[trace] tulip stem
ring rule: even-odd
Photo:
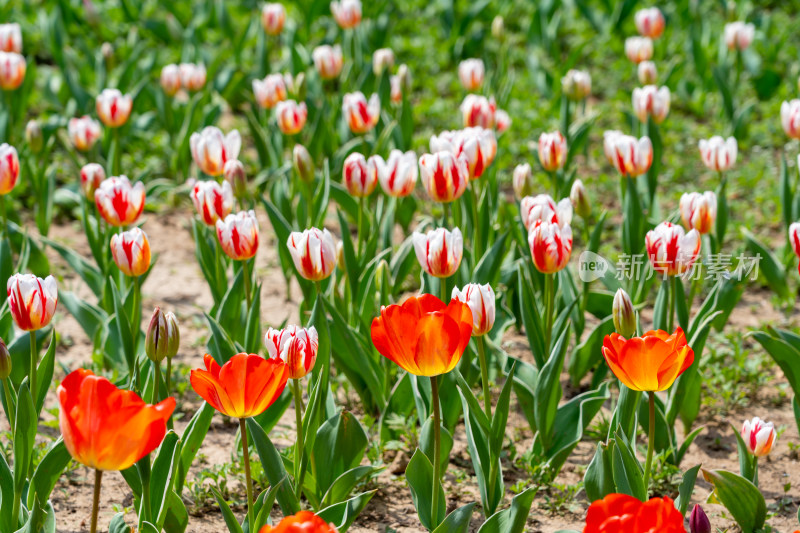
[[[649,481],[652,464],[655,438],[655,391],[649,391],[649,424],[648,445],[644,475],[644,486],[647,495],[649,488]]]
[[[441,277],[437,279],[439,279],[440,289],[441,300],[447,305],[451,300],[448,296],[447,285],[447,277]]]
[[[93,498],[93,504],[91,522],[90,533],[97,533],[97,526],[101,486],[103,470],[95,469],[95,476]]]
[[[250,532],[254,532],[253,513],[253,493],[249,454],[248,443],[248,436],[246,426],[246,419],[241,418],[239,419],[243,451],[243,458],[245,471],[247,500],[248,505],[247,512],[248,523]]]
[[[8,419],[10,423],[12,440],[15,432],[15,409],[10,391],[11,383],[9,379],[5,378],[2,382],[7,410]]]
[[[490,423],[492,419],[491,402],[489,382],[489,373],[485,347],[485,343],[483,335],[475,338],[477,347],[481,369],[482,382],[484,401],[484,405],[485,411]]]
[[[470,184],[470,188],[472,199],[473,229],[473,246],[475,251],[474,260],[477,261],[482,257],[482,251],[478,247],[478,242],[480,234],[479,226],[480,227],[478,206],[479,196],[476,190],[478,182],[474,181]]]
[[[441,440],[441,421],[439,399],[438,380],[437,376],[431,376],[431,403],[433,412],[434,434],[433,467],[432,498],[432,509],[431,513],[432,529],[436,528],[440,522],[438,514],[440,479],[441,460],[440,456]]]
[[[302,392],[298,379],[292,379],[292,390],[294,397],[295,408],[296,426],[295,462],[294,466],[295,470],[295,482],[297,485],[295,489],[298,499],[302,491],[299,481],[299,476],[301,465],[304,446],[303,425],[303,420],[302,413],[303,409]]]
[[[171,357],[167,357],[167,363],[165,381],[166,392],[165,396],[170,396],[171,374]]]
[[[9,239],[8,233],[7,210],[6,212],[5,195],[0,193],[0,211],[2,214],[2,220],[3,238]]]
[[[753,478],[752,483],[758,488],[759,483],[758,478],[758,456],[753,456]]]
[[[357,239],[357,245],[356,249],[357,261],[360,263],[361,254],[362,250],[363,226],[364,210],[364,197],[360,195],[358,203],[358,216]]]
[[[547,352],[547,357],[549,358],[552,333],[553,317],[555,302],[555,297],[554,274],[545,274],[545,285],[544,289],[545,295],[546,307],[544,321],[545,319],[545,348]]]
[[[31,350],[30,357],[30,386],[31,396],[35,405],[37,402],[37,395],[36,391],[37,387],[37,370],[38,356],[36,342],[36,331],[29,331],[30,341],[30,346]]]
[[[248,315],[250,310],[252,301],[251,286],[251,282],[249,266],[247,258],[242,261],[242,269],[247,307]]]
[[[159,383],[161,379],[160,365],[160,361],[156,361],[158,362],[154,362],[154,385],[153,394],[152,398],[153,398],[151,403],[155,405],[159,402]]]

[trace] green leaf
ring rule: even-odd
[[[530,487],[513,498],[509,507],[490,516],[482,526],[478,529],[478,533],[523,533],[533,500],[537,491],[537,487]]]
[[[32,477],[31,482],[33,486],[33,490],[29,489],[28,498],[28,507],[32,507],[34,494],[42,501],[47,501],[60,476],[71,460],[71,457],[62,439],[60,438],[51,445],[37,466]]]
[[[345,533],[349,528],[357,517],[363,510],[377,491],[377,489],[360,494],[344,502],[338,503],[321,510],[316,514],[329,523],[333,523],[340,533]]]
[[[364,466],[358,466],[341,474],[332,484],[321,500],[322,506],[327,506],[344,501],[356,486],[379,469],[366,465]]]
[[[688,510],[699,470],[701,465],[696,465],[685,472],[679,487],[679,495],[675,502],[676,507],[684,516]]]
[[[15,494],[21,496],[24,485],[27,479],[28,470],[33,459],[35,438],[38,425],[38,417],[36,413],[27,383],[23,383],[18,392],[15,433],[13,440],[14,464],[14,482]]]
[[[218,321],[213,318],[209,314],[205,313],[211,332],[211,337],[209,340],[209,349],[216,362],[221,365],[228,361],[233,356],[240,352],[234,342],[221,326]]]
[[[155,458],[153,465],[150,486],[151,517],[155,519],[155,524],[162,528],[169,506],[169,496],[172,492],[176,470],[178,466],[180,454],[180,439],[174,431],[169,431],[162,442],[158,454]]]
[[[602,361],[602,347],[605,336],[609,335],[614,332],[613,316],[609,315],[599,323],[581,343],[574,348],[571,355],[568,366],[568,370],[572,380],[573,385],[577,386],[592,367]]]
[[[255,445],[265,474],[271,485],[281,484],[276,497],[284,515],[291,515],[300,511],[300,504],[294,493],[291,483],[282,480],[288,477],[280,455],[262,428],[253,419],[247,419],[248,432]]]
[[[433,466],[425,454],[418,448],[414,453],[406,468],[406,478],[410,488],[413,502],[422,525],[429,530],[433,530],[432,510]],[[437,482],[438,498],[437,514],[439,518],[435,521],[439,524],[446,511],[445,493],[440,482]]]
[[[455,510],[447,516],[443,522],[435,529],[433,533],[467,533],[475,504],[476,503],[469,503]]]
[[[39,363],[37,367],[37,385],[36,414],[41,413],[44,403],[46,397],[53,379],[55,361],[56,341],[56,332],[52,328],[50,338],[50,342],[47,350],[44,356]]]
[[[713,485],[718,499],[727,509],[744,533],[754,533],[762,529],[765,523],[767,510],[765,500],[758,488],[745,478],[736,474],[722,470],[716,470],[710,471],[702,470],[705,480]]]
[[[243,533],[243,530],[232,511],[216,487],[211,486],[211,489],[219,506],[224,521],[230,533]]]
[[[345,472],[354,468],[360,464],[368,444],[368,439],[365,431],[357,419],[351,413],[344,411],[329,419],[318,429],[313,449],[313,453],[316,463],[325,467],[317,469],[316,476],[318,488],[318,496],[321,498],[333,484],[335,480]]]
[[[614,475],[614,480],[616,488],[619,493],[626,494],[637,498],[642,501],[646,501],[647,497],[647,492],[644,485],[643,472],[641,466],[635,456],[633,451],[624,436],[618,432],[615,439],[614,454],[612,460],[612,464]]]
[[[759,264],[760,277],[763,277],[769,287],[780,297],[784,299],[790,298],[791,294],[787,283],[785,271],[778,260],[769,248],[764,245],[751,233],[746,229],[742,227],[741,231],[744,237],[747,248],[754,257],[759,256],[761,257]]]
[[[598,442],[596,450],[592,460],[589,464],[584,475],[584,486],[588,501],[591,502],[602,499],[607,495],[616,492],[616,486],[614,482],[614,476],[612,463],[612,459],[614,454],[613,450],[615,443],[613,438],[606,443]]]
[[[542,446],[546,449],[550,448],[553,437],[555,420],[562,393],[560,379],[570,332],[569,328],[565,329],[553,347],[552,354],[541,370],[538,383],[535,391],[536,403],[534,407],[534,415],[536,419],[536,425],[538,432],[538,439],[542,442]]]
[[[420,433],[419,442],[420,450],[427,456],[430,461],[433,461],[434,433],[433,417],[430,416],[425,419]],[[452,436],[448,430],[442,425],[440,428],[440,464],[448,464],[450,455],[454,441]]]
[[[175,482],[175,492],[181,494],[190,467],[209,429],[215,410],[210,404],[204,402],[189,422],[184,430],[181,440],[181,455],[180,462],[178,466],[178,473]]]

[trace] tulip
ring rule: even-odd
[[[691,513],[689,523],[690,529],[690,533],[711,533],[712,530],[710,522],[707,516],[699,504],[695,504]]]
[[[13,52],[6,52],[0,51],[0,88],[7,91],[17,89],[22,83],[24,79],[26,71],[26,60],[21,54]]]
[[[754,24],[737,21],[725,25],[724,30],[724,40],[726,45],[729,50],[734,50],[743,51],[749,47],[754,37],[755,29]]]
[[[205,181],[198,181],[192,189],[191,198],[197,212],[204,223],[209,226],[215,226],[218,220],[225,219],[231,212],[233,208],[233,194],[231,185],[227,180],[223,181],[221,185],[212,179]]]
[[[258,223],[254,210],[242,211],[235,214],[228,214],[224,219],[220,218],[216,222],[216,229],[218,240],[225,254],[233,260],[245,262],[255,256],[259,243]],[[246,285],[249,280],[249,276],[245,275]]]
[[[499,109],[495,113],[495,129],[498,134],[501,134],[511,127],[512,121],[508,113],[505,110]]]
[[[616,292],[613,300],[612,309],[613,322],[615,327],[616,332],[625,338],[631,338],[635,335],[637,328],[636,314],[630,297],[627,292],[620,288]]]
[[[657,69],[655,63],[649,60],[640,62],[637,67],[637,73],[640,84],[647,85],[655,84],[657,80]]]
[[[71,118],[68,123],[68,136],[77,150],[86,152],[91,149],[99,138],[101,134],[101,129],[99,124],[95,120],[88,116],[84,116],[79,118]]]
[[[620,131],[613,130],[604,132],[604,151],[608,160],[618,171],[622,176],[634,177],[645,173],[650,169],[653,159],[653,147],[649,137],[645,136],[637,140],[634,136],[624,135]]]
[[[247,197],[247,178],[243,164],[237,159],[233,159],[226,162],[223,169],[224,183],[229,185],[234,196],[241,200]],[[230,209],[222,218],[224,218],[230,211]]]
[[[206,85],[207,73],[204,64],[182,63],[179,68],[181,83],[186,90],[194,92],[202,89]]]
[[[485,73],[485,69],[483,61],[480,59],[473,58],[460,61],[458,68],[458,76],[462,86],[468,91],[475,91],[481,88],[484,81]]]
[[[285,517],[275,526],[266,525],[261,528],[259,533],[338,533],[334,525],[330,524],[310,511],[301,511],[294,515]]]
[[[491,30],[492,36],[496,39],[501,41],[504,37],[504,18],[500,15],[496,15],[492,21]]]
[[[298,273],[304,278],[311,281],[320,281],[329,277],[332,273],[337,261],[336,245],[330,232],[326,229],[311,228],[300,232],[292,232],[287,241],[287,246]]]
[[[151,254],[149,242],[148,238],[145,232],[137,227],[135,227],[127,231],[117,234],[112,235],[110,243],[111,250],[114,261],[118,268],[126,275],[132,277],[137,277],[146,273],[150,266]]]
[[[651,499],[647,502],[642,502],[636,498],[623,494],[609,494],[604,499],[593,502],[587,513],[584,533],[648,532],[669,533],[685,533],[683,522],[683,514],[675,508],[673,501],[668,497]]]
[[[546,171],[551,172],[561,169],[564,165],[566,160],[567,150],[566,140],[559,131],[548,133],[542,133],[539,138],[538,145],[538,154],[541,165]]]
[[[165,313],[157,306],[153,313],[146,333],[145,348],[146,354],[151,361],[158,363],[164,359],[173,357],[177,354],[180,337],[176,321],[173,313]],[[172,320],[168,320],[168,315],[171,315]]]
[[[113,176],[102,181],[95,191],[94,196],[95,203],[99,213],[107,223],[115,227],[127,226],[135,223],[143,211],[145,203],[145,189],[143,184],[139,182],[132,186],[126,175],[117,177]]]
[[[390,78],[390,100],[392,104],[398,104],[402,102],[403,92],[403,78],[399,75],[392,75]]]
[[[343,177],[346,188],[351,195],[358,198],[369,196],[376,187],[378,179],[376,161],[371,157],[369,166],[363,154],[353,152],[345,159],[343,169]]]
[[[419,160],[420,173],[423,185],[430,198],[438,202],[448,203],[460,198],[466,189],[469,179],[468,159],[463,155],[456,157],[450,152],[443,151],[432,154],[423,154]]]
[[[228,160],[237,159],[241,148],[241,136],[237,130],[232,130],[225,136],[220,129],[213,126],[207,126],[200,133],[194,132],[190,138],[190,146],[193,159],[201,171],[211,176],[218,176],[223,173],[225,164]]]
[[[263,80],[255,79],[252,83],[253,90],[256,101],[260,107],[267,109],[272,109],[280,102],[286,100],[288,96],[287,79],[291,77],[289,75],[275,74],[268,74]]]
[[[800,223],[794,221],[789,228],[789,240],[793,250],[796,255],[800,258]],[[800,264],[798,269],[800,272]]]
[[[26,123],[25,134],[25,139],[33,153],[39,153],[42,151],[44,142],[43,133],[39,121],[35,119],[31,119]]]
[[[377,94],[373,94],[368,101],[362,92],[357,92],[344,94],[342,110],[351,132],[358,135],[366,133],[372,130],[378,122],[380,117],[380,102]]]
[[[707,191],[703,193],[695,192],[683,194],[680,200],[679,208],[683,224],[687,230],[696,230],[701,234],[707,234],[712,230],[717,214],[717,201],[715,193],[711,191]]]
[[[334,19],[341,29],[352,29],[360,24],[362,16],[362,8],[360,0],[341,0],[331,2],[330,7]]]
[[[117,89],[105,89],[97,96],[96,103],[96,110],[99,118],[108,128],[116,128],[120,127],[126,123],[131,113],[133,101],[131,95],[124,95]]]
[[[581,101],[591,94],[591,77],[588,72],[574,69],[570,69],[562,79],[562,89],[566,97],[573,101]]]
[[[464,127],[474,127],[479,126],[485,128],[492,128],[495,126],[496,112],[496,104],[493,98],[488,100],[485,96],[473,94],[468,94],[465,98],[460,107],[462,114]]]
[[[16,148],[6,143],[0,144],[0,195],[5,195],[12,191],[18,181],[20,170],[20,165]]]
[[[453,289],[451,298],[465,303],[469,306],[472,313],[473,323],[472,336],[477,337],[487,334],[493,327],[495,320],[495,293],[489,284],[482,285],[473,283],[465,286],[461,291],[457,287]]]
[[[625,53],[629,60],[637,64],[652,58],[653,54],[653,43],[650,37],[633,36],[626,39],[624,47],[625,49]]]
[[[295,144],[292,154],[292,159],[294,168],[301,180],[308,183],[313,182],[315,173],[314,163],[309,152],[303,145]]]
[[[318,335],[314,326],[307,329],[291,325],[281,330],[270,328],[265,335],[265,343],[270,358],[282,360],[286,364],[289,374],[289,378],[295,380],[300,379],[307,375],[313,368],[316,360],[318,348]]]
[[[380,76],[385,70],[393,68],[395,61],[395,56],[393,50],[389,48],[382,48],[375,50],[372,57],[373,67],[373,72],[375,76]]]
[[[654,39],[659,38],[663,33],[665,25],[665,20],[663,15],[657,7],[652,7],[639,10],[635,15],[634,19],[637,30],[640,35]]]
[[[337,44],[333,46],[327,45],[322,45],[315,48],[312,53],[312,57],[316,71],[323,80],[329,80],[337,78],[341,73],[343,66],[343,53],[340,45]]]
[[[21,54],[22,52],[22,37],[21,28],[18,23],[7,23],[3,24],[0,24],[0,51]]]
[[[687,233],[684,228],[665,221],[658,225],[655,229],[648,231],[645,239],[646,249],[653,269],[665,276],[673,276],[683,274],[693,265],[699,254],[701,243],[700,234],[696,229],[692,229]]]
[[[590,217],[592,209],[590,201],[589,201],[586,189],[583,183],[580,179],[576,179],[572,185],[569,197],[574,211],[584,219]]]
[[[279,35],[282,31],[284,27],[286,16],[285,7],[279,3],[267,3],[262,7],[261,20],[264,30],[268,35],[275,36]]]
[[[452,232],[444,228],[438,228],[425,234],[415,231],[412,236],[412,241],[417,259],[423,270],[434,277],[445,278],[453,275],[459,268],[463,253],[463,240],[461,232],[458,228],[454,228]]]
[[[50,322],[56,309],[58,300],[58,292],[55,278],[51,275],[43,279],[30,274],[15,274],[8,279],[7,286],[7,293],[9,309],[16,325],[22,331],[35,331],[46,327]]]
[[[168,64],[162,68],[160,76],[160,84],[165,94],[169,96],[173,96],[181,89],[181,75],[179,66],[175,64]]]
[[[298,103],[294,100],[285,100],[277,103],[275,107],[275,113],[278,125],[283,134],[288,135],[294,135],[300,132],[303,128],[307,119],[307,108],[305,102]]]
[[[546,194],[540,194],[536,196],[527,196],[522,199],[520,203],[520,214],[525,228],[529,231],[537,221],[554,223],[562,227],[571,224],[572,218],[572,202],[568,199],[563,199],[556,204],[552,197]]]
[[[736,162],[738,150],[736,138],[732,137],[725,139],[719,136],[714,136],[707,140],[703,139],[699,141],[699,148],[703,162],[707,168],[720,172],[728,170],[734,166]]]
[[[791,138],[800,139],[800,99],[792,99],[794,100],[782,102],[780,112],[782,126],[786,134],[790,136]]]
[[[446,131],[431,137],[430,144],[431,152],[435,153],[443,151],[449,151],[457,158],[463,155],[467,160],[469,179],[476,179],[481,177],[486,169],[493,161],[497,152],[497,142],[494,131],[478,127],[473,127],[455,131]]]
[[[528,234],[528,241],[534,265],[541,273],[551,274],[563,269],[569,261],[572,248],[572,231],[568,223],[560,227],[558,223],[536,221],[531,227]]]
[[[646,122],[648,117],[652,117],[653,121],[658,124],[664,120],[669,112],[670,104],[670,90],[666,87],[659,88],[654,85],[648,85],[641,88],[634,88],[632,98],[634,112],[641,122]]]
[[[757,417],[755,417],[751,420],[745,420],[741,432],[741,436],[747,447],[748,452],[757,458],[769,454],[774,444],[777,434],[773,422],[765,422]]]
[[[515,166],[512,177],[512,183],[516,198],[521,201],[525,196],[529,196],[533,192],[534,184],[532,174],[531,164],[525,163]]]
[[[378,166],[378,180],[384,192],[388,195],[394,197],[405,197],[412,193],[415,187],[418,177],[419,170],[415,153],[411,151],[403,152],[394,148],[390,153],[388,160],[384,162],[380,159],[376,159]],[[380,156],[372,156],[378,158]]]

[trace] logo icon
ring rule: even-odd
[[[602,278],[609,269],[609,264],[607,260],[601,256],[591,251],[583,251],[579,257],[579,277],[582,281],[587,283]]]

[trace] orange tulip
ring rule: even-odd
[[[382,307],[380,316],[373,319],[371,330],[372,340],[378,352],[405,370],[415,375],[431,377],[450,372],[459,361],[471,337],[473,324],[472,312],[467,304],[452,299],[448,305],[429,293],[418,297],[411,297],[402,304]]]
[[[274,526],[265,525],[258,533],[337,533],[337,529],[331,524],[326,523],[325,520],[319,517],[310,511],[301,511],[292,516],[287,516]]]
[[[103,471],[108,470],[125,470],[158,447],[161,443],[167,431],[166,423],[175,408],[175,398],[168,398],[155,405],[148,405],[133,391],[119,389],[104,377],[95,376],[90,370],[78,369],[69,374],[58,387],[57,393],[60,406],[60,427],[66,448],[75,460],[88,467]]]
[[[643,502],[631,496],[623,494],[609,494],[604,499],[593,502],[587,513],[584,533],[611,533],[634,532],[684,533],[683,516],[675,507],[673,502],[669,497],[651,499],[647,502]]]
[[[203,357],[207,370],[197,369],[191,371],[190,382],[196,393],[221,413],[236,418],[249,418],[262,413],[274,403],[283,391],[289,376],[289,369],[281,359],[267,359],[255,354],[240,353],[232,357],[228,362],[221,366],[208,353]]]
[[[671,335],[662,330],[648,331],[641,337],[634,337],[627,340],[616,332],[605,337],[602,351],[608,366],[620,381],[630,389],[638,391],[663,391],[669,388],[674,382],[694,361],[694,352],[688,345],[683,331],[680,327]]]

